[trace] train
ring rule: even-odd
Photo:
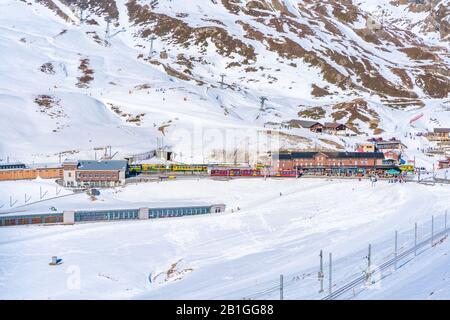
[[[129,167],[129,171],[131,175],[145,173],[191,173],[202,173],[218,177],[260,177],[297,177],[298,173],[293,170],[272,171],[267,165],[258,165],[254,167],[234,165],[235,166],[230,166],[211,164],[192,164],[194,165],[180,164],[131,164]]]
[[[299,175],[297,171],[291,170],[271,171],[267,170],[251,169],[213,169],[210,173],[211,176],[228,177],[234,177],[238,176],[245,177],[253,177],[251,176],[260,177],[296,177]]]
[[[130,164],[129,167],[129,172],[134,174],[149,172],[204,172],[208,172],[208,165],[193,165],[163,164]]]
[[[299,177],[305,174],[322,175],[330,176],[331,175],[347,175],[364,176],[372,174],[384,174],[377,170],[362,168],[336,168],[322,169],[308,168],[300,170],[290,169],[292,170],[276,170],[266,165],[259,164],[254,166],[244,165],[203,164],[141,164],[131,164],[129,167],[130,176],[148,173],[175,174],[170,178],[175,178],[176,173],[187,174],[196,174],[207,175],[213,177]],[[415,168],[409,165],[402,165],[397,171],[407,173]]]

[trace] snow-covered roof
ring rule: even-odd
[[[321,125],[320,123],[316,121],[300,120],[291,120],[290,123],[291,125],[298,126],[305,128],[310,128],[317,124],[320,125]]]
[[[434,128],[434,133],[450,133],[450,128]]]
[[[319,151],[315,152],[296,152],[281,154],[274,154],[274,157],[279,157],[279,159],[287,160],[294,159],[310,159],[315,157],[318,153],[324,154],[328,157],[333,158],[371,158],[384,159],[384,154],[380,152],[326,152]]]
[[[78,170],[126,170],[127,165],[127,161],[125,160],[101,160],[97,161],[93,160],[80,160],[78,166]]]

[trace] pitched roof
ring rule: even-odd
[[[63,165],[78,165],[79,161],[78,160],[70,159],[65,159],[63,163]]]
[[[369,158],[380,159],[384,159],[384,154],[380,152],[335,152],[333,153],[328,153],[330,157],[341,158]]]
[[[127,165],[127,161],[125,160],[101,160],[97,161],[93,160],[80,160],[78,166],[78,170],[126,170]]]
[[[310,159],[314,158],[316,154],[320,153],[318,152],[292,152],[292,158],[295,159],[303,158]]]
[[[434,128],[434,133],[450,133],[450,128]]]
[[[26,168],[26,165],[23,163],[18,163],[20,162],[14,163],[6,163],[0,162],[0,169],[13,169],[22,168]]]
[[[381,145],[381,146],[384,145],[395,144],[399,144],[403,146],[404,147],[406,147],[406,145],[399,140],[385,140],[381,141],[377,141],[376,143],[377,147]]]
[[[272,154],[272,156],[273,159],[288,160],[292,158],[291,153],[276,153]]]
[[[315,121],[301,120],[291,120],[290,122],[291,126],[299,126],[305,128],[310,128],[315,125],[317,124],[321,125],[320,123]]]
[[[325,122],[324,127],[326,128],[335,129],[341,126],[347,127],[343,124],[342,124],[334,122]]]
[[[343,159],[346,158],[364,158],[381,159],[385,158],[383,153],[379,152],[293,152],[289,154],[279,154],[279,160],[302,159],[313,159],[317,154],[321,153],[325,154],[329,158]]]

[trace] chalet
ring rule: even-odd
[[[291,120],[289,123],[291,127],[296,128],[303,128],[308,129],[313,132],[321,132],[324,130],[324,126],[321,123],[313,121],[301,120]]]
[[[398,150],[402,151],[407,148],[400,140],[394,139],[393,139],[386,141],[384,140],[375,142],[376,150],[380,151],[381,152],[385,152],[391,150]]]
[[[347,128],[344,124],[341,124],[333,122],[325,122],[324,126],[323,127],[323,131],[327,133],[334,134],[341,134],[346,132]]]
[[[273,154],[272,159],[273,168],[279,171],[284,170],[297,170],[306,173],[311,173],[310,172],[322,174],[329,173],[333,174],[338,173],[353,173],[384,168],[388,169],[392,167],[383,165],[384,154],[380,152],[326,152],[319,151],[315,152],[294,152]]]
[[[386,158],[383,160],[383,164],[399,164],[401,155],[401,152],[398,150],[389,150],[383,153]]]
[[[356,151],[359,152],[375,152],[375,144],[373,143],[359,143],[361,144],[357,144]]]
[[[66,160],[63,164],[63,185],[67,187],[111,187],[123,185],[125,184],[125,179],[128,168],[128,162],[125,160]]]
[[[444,160],[439,160],[438,163],[438,168],[441,169],[445,169],[450,168],[450,158],[448,158]]]
[[[440,138],[447,139],[450,137],[450,128],[434,128],[433,135]]]

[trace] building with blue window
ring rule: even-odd
[[[141,220],[176,217],[224,212],[226,207],[224,204],[214,204],[210,205],[198,205],[184,206],[162,207],[144,207],[138,208],[116,209],[86,210],[64,211],[62,212],[21,215],[9,215],[0,216],[0,226],[55,223],[71,224],[85,222],[115,221],[122,220]]]

